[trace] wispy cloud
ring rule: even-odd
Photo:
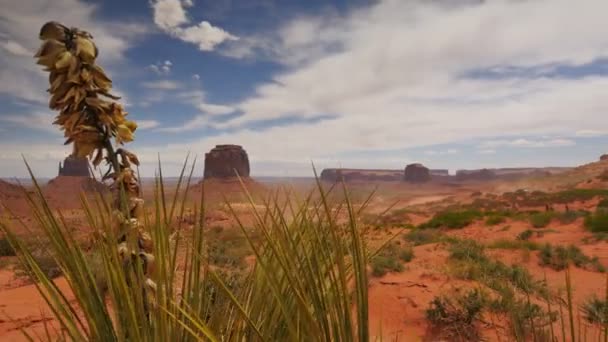
[[[171,68],[173,65],[172,61],[166,60],[163,62],[157,62],[159,63],[149,65],[147,68],[155,73],[155,74],[160,75],[167,75],[171,72]]]
[[[147,130],[155,128],[160,126],[160,122],[156,120],[137,120],[138,130]]]
[[[595,137],[604,136],[608,135],[608,130],[596,130],[587,129],[583,130],[579,130],[574,134],[578,137]]]
[[[526,139],[520,138],[522,139],[508,140],[499,140],[487,141],[481,144],[481,148],[509,147],[532,148],[543,148],[556,147],[571,146],[576,144],[575,140],[556,138],[558,139],[535,140]]]
[[[424,154],[427,155],[432,156],[451,155],[459,153],[460,152],[456,149],[448,149],[444,150],[430,150],[424,151]]]
[[[144,88],[160,90],[173,90],[178,89],[182,86],[177,82],[175,81],[165,80],[160,80],[156,81],[150,81],[142,82],[141,84]]]
[[[190,1],[170,0],[156,0],[151,3],[154,14],[154,21],[157,26],[165,32],[183,41],[197,45],[200,50],[205,51],[212,51],[219,45],[227,41],[235,41],[239,39],[222,28],[213,25],[206,20],[194,25],[186,25],[190,23],[184,7],[190,7],[194,4]]]
[[[15,125],[19,127],[41,131],[56,133],[58,132],[58,128],[52,124],[54,120],[54,115],[50,112],[35,112],[31,114],[20,114],[0,115],[0,122],[4,122],[6,124],[11,124]]]

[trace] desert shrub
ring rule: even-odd
[[[601,327],[608,325],[608,303],[604,300],[601,299],[596,296],[591,296],[593,297],[587,299],[581,306],[581,311],[585,320],[589,323],[594,325],[603,326]]]
[[[58,277],[62,275],[62,271],[59,265],[56,260],[49,251],[43,249],[40,249],[32,251],[32,255],[34,259],[37,263],[40,269],[49,279],[53,279]],[[29,266],[22,264],[24,263],[19,263],[15,269],[15,276],[20,277],[26,278],[30,281],[36,281],[30,276],[31,272],[27,267]]]
[[[450,256],[451,259],[465,261],[485,261],[486,257],[484,253],[485,247],[473,240],[462,240],[458,242],[451,244],[449,248]]]
[[[488,217],[487,218],[485,222],[486,225],[493,226],[504,223],[506,220],[507,219],[503,216],[496,215],[492,215]]]
[[[483,215],[480,211],[472,209],[466,209],[462,210],[456,209],[451,210],[446,210],[435,214],[433,218],[426,222],[420,225],[419,227],[424,229],[429,228],[441,228],[458,229],[463,228],[471,224],[474,220],[483,216]]]
[[[409,247],[406,247],[402,249],[399,255],[399,257],[402,261],[407,262],[411,261],[414,257],[414,252],[413,248]]]
[[[415,229],[403,235],[403,238],[410,243],[415,246],[423,245],[433,243],[439,242],[441,239],[441,234],[438,230],[434,229]]]
[[[367,214],[361,216],[362,222],[367,225],[371,226],[375,228],[390,227],[397,227],[406,228],[413,227],[410,223],[409,210],[405,208],[390,211],[386,213],[380,214]]]
[[[595,214],[588,215],[585,219],[585,227],[592,232],[597,233],[608,233],[608,211],[596,210]]]
[[[15,256],[16,254],[15,250],[13,248],[6,237],[2,237],[1,239],[0,237],[0,257],[7,256]]]
[[[527,240],[531,238],[533,234],[533,231],[529,229],[526,230],[517,235],[516,239],[519,240]]]
[[[376,277],[380,277],[384,275],[389,272],[400,272],[404,269],[403,265],[399,262],[397,258],[393,256],[384,256],[380,255],[373,258],[371,263],[372,267],[372,275]]]
[[[539,251],[539,265],[546,266],[558,271],[567,268],[570,263],[577,267],[600,272],[605,272],[604,266],[600,263],[598,257],[591,258],[583,253],[576,245],[562,246],[553,246],[549,244],[544,244]]]
[[[556,312],[548,312],[538,305],[527,300],[519,299],[510,303],[507,311],[506,312],[509,318],[509,326],[512,334],[517,340],[522,341],[532,338],[533,340],[540,341],[549,341],[551,340],[549,336],[545,336],[545,331],[541,328],[553,323],[558,319]]]
[[[554,215],[550,212],[542,212],[544,213],[540,213],[532,214],[530,217],[530,222],[534,228],[543,228],[547,226],[550,222],[553,216]]]
[[[433,330],[435,330],[438,337],[445,338],[456,341],[461,341],[480,340],[480,335],[476,324],[481,318],[483,311],[486,306],[486,296],[480,289],[472,289],[463,294],[436,296],[430,303],[425,313],[427,319]]]
[[[378,277],[382,276],[389,272],[400,272],[404,270],[402,263],[399,260],[406,262],[411,261],[414,256],[412,247],[407,246],[403,246],[394,241],[392,241],[384,246],[378,253],[377,255],[373,257],[371,261],[372,271],[372,275]]]
[[[601,181],[608,181],[608,170],[606,170],[602,172],[598,177]]]

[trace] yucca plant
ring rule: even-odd
[[[317,190],[300,201],[292,197],[279,203],[278,196],[269,196],[264,202],[264,210],[258,209],[244,187],[256,219],[255,229],[263,237],[258,244],[253,241],[250,230],[242,225],[237,214],[233,213],[255,256],[255,265],[237,282],[227,280],[210,262],[206,252],[204,191],[194,209],[195,219],[189,237],[181,226],[195,164],[187,175],[185,162],[172,200],[167,199],[160,161],[153,205],[146,208],[140,197],[140,185],[132,166],[138,164],[136,155],[116,146],[133,139],[136,124],[125,119],[126,113],[109,93],[110,81],[95,63],[97,52],[91,34],[50,21],[43,26],[39,37],[45,41],[37,56],[50,73],[51,108],[61,110],[56,123],[62,126],[75,155],[90,157],[95,167],[105,160],[108,167],[105,177],[113,182],[113,197],[109,198],[100,193],[93,196],[82,195],[82,207],[89,225],[94,231],[93,250],[98,261],[96,265],[67,228],[61,212],[53,210],[45,199],[32,171],[28,166],[36,191],[31,194],[24,191],[32,208],[32,213],[75,297],[73,302],[40,268],[30,249],[7,224],[0,222],[0,227],[57,319],[58,327],[47,330],[46,339],[82,341],[369,341],[366,265],[370,257],[357,224],[357,214],[344,187],[345,203],[330,205],[327,191],[318,183]],[[347,217],[346,223],[338,220],[340,214]]]

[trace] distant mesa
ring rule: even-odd
[[[91,177],[88,160],[87,158],[80,158],[70,155],[63,162],[63,166],[61,162],[59,164],[59,169],[58,176],[86,177]]]
[[[250,166],[248,156],[245,150],[240,145],[217,145],[211,151],[205,154],[204,179],[218,178],[223,179],[236,178],[237,176],[244,178],[249,178],[250,174]]]
[[[404,178],[403,178],[406,182],[415,183],[423,183],[427,182],[431,180],[431,173],[429,169],[423,165],[419,163],[414,163],[406,166],[404,173]]]
[[[108,193],[109,187],[93,178],[89,166],[88,158],[80,158],[70,155],[63,162],[59,164],[58,176],[52,179],[43,187],[43,191],[52,206],[60,208],[77,208],[81,206],[80,194],[83,192],[88,193]]]
[[[496,174],[493,170],[485,169],[473,170],[458,170],[455,177],[457,181],[478,180],[485,180],[483,181],[491,180],[496,178]]]
[[[333,183],[342,181],[346,182],[361,181],[371,182],[380,181],[401,181],[403,176],[403,170],[386,170],[364,169],[352,169],[330,168],[322,171],[319,178],[324,181]]]
[[[608,160],[608,154],[604,154],[600,156],[600,161],[604,161]]]

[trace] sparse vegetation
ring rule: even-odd
[[[516,239],[519,240],[523,240],[525,241],[530,239],[534,233],[532,230],[528,229],[524,231],[517,235]]]
[[[458,229],[463,228],[471,224],[476,219],[483,217],[482,212],[472,209],[449,209],[435,214],[430,220],[420,225],[419,228],[423,229],[432,228],[439,228]]]
[[[492,215],[486,218],[485,224],[489,226],[493,226],[501,224],[505,222],[506,220],[507,219],[503,216],[496,215]]]
[[[404,267],[401,261],[408,262],[412,260],[414,256],[414,253],[412,248],[408,246],[404,246],[394,241],[391,241],[382,248],[377,255],[374,256],[371,261],[372,271],[372,275],[379,278],[389,272],[400,272],[404,270]]]
[[[403,235],[403,238],[414,246],[424,245],[427,244],[440,242],[442,238],[441,232],[436,229],[415,229]]]
[[[558,271],[566,269],[571,262],[576,267],[589,269],[594,271],[603,272],[605,271],[604,266],[599,263],[599,259],[595,258],[591,258],[586,255],[575,245],[570,245],[566,247],[562,246],[554,246],[550,244],[545,244],[540,248],[539,255],[539,265],[546,266]]]
[[[596,296],[591,296],[593,297],[587,299],[581,306],[581,311],[585,320],[590,324],[597,325],[602,327],[608,325],[608,304],[606,301],[601,299]]]
[[[530,215],[530,222],[534,228],[543,228],[547,226],[551,221],[554,215],[550,212],[540,212],[542,213],[537,213]]]
[[[480,339],[480,334],[477,325],[482,315],[482,312],[486,304],[486,296],[480,289],[472,289],[462,294],[458,293],[450,295],[437,296],[431,302],[426,312],[427,319],[439,338],[446,338],[452,341],[475,341]]]
[[[595,213],[588,215],[585,219],[585,227],[589,230],[594,233],[608,233],[608,211],[599,209]]]

